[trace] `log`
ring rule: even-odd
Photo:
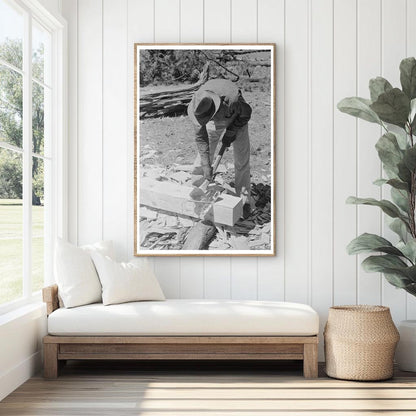
[[[245,55],[254,53],[269,52],[269,50],[267,49],[256,49],[258,50],[252,49],[248,49],[246,50],[232,50],[227,52],[228,54],[233,55]]]
[[[164,116],[180,115],[186,113],[187,107],[192,98],[194,92],[199,89],[199,87],[207,81],[209,77],[209,64],[206,63],[200,75],[198,82],[187,87],[180,86],[179,88],[166,90],[153,93],[142,94],[140,97],[140,118],[154,118]]]
[[[139,189],[139,204],[145,206],[178,214],[194,218],[212,221],[216,223],[232,226],[238,221],[242,214],[242,199],[231,195],[220,195],[217,201],[198,201],[193,199],[190,195],[195,188],[166,181],[160,181],[150,178],[140,178]],[[140,210],[138,214],[140,217]]]
[[[207,221],[200,221],[193,226],[189,232],[185,242],[181,250],[203,250],[207,249],[209,244],[214,237],[217,231],[216,227]]]
[[[149,178],[141,178],[139,185],[139,204],[158,209],[194,218],[204,219],[205,211],[210,208],[211,203],[196,201],[191,198],[190,193],[195,188],[166,181],[160,181]]]
[[[215,222],[218,223],[228,225],[234,225],[243,215],[243,204],[242,199],[237,197],[225,194],[220,196],[217,200],[213,206],[213,213]]]

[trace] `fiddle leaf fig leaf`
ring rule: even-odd
[[[404,290],[405,290],[410,294],[414,296],[416,296],[416,283],[413,283],[409,285],[404,288]]]
[[[406,149],[403,160],[406,167],[411,171],[415,171],[416,167],[416,146]]]
[[[409,207],[408,196],[406,192],[402,190],[399,190],[395,188],[391,188],[391,196],[393,201],[401,210],[407,214],[408,212]]]
[[[401,242],[396,245],[397,249],[400,250],[414,265],[416,262],[416,239],[412,239],[407,242],[408,243]]]
[[[391,202],[387,200],[378,200],[371,198],[360,198],[351,196],[347,199],[346,203],[353,204],[357,204],[375,206],[380,207],[383,211],[385,213],[389,216],[393,218],[400,218],[404,220],[405,218],[400,212],[399,208]]]
[[[416,114],[416,98],[415,98],[410,101],[410,113],[408,119],[414,121]]]
[[[382,135],[378,141],[375,146],[378,153],[379,157],[383,164],[386,167],[393,172],[398,173],[398,169],[397,165],[402,161],[403,156],[403,152],[400,148],[395,135],[391,132],[387,132],[386,134]]]
[[[409,184],[400,180],[401,179],[387,179],[381,178],[374,181],[373,184],[378,186],[389,185],[396,189],[403,190],[407,192],[409,191]]]
[[[368,272],[383,272],[387,269],[390,271],[396,271],[401,274],[404,273],[402,269],[407,268],[407,264],[397,256],[394,255],[386,254],[387,255],[371,256],[368,257],[361,263],[364,270]]]
[[[383,169],[386,175],[389,179],[397,179],[401,180],[398,174],[398,170],[397,166],[394,170],[394,171],[390,169],[385,165],[383,163]]]
[[[406,133],[402,130],[398,131],[395,131],[394,134],[396,136],[397,142],[401,150],[406,150],[409,146],[409,145]]]
[[[410,101],[406,94],[397,88],[393,88],[393,89],[379,95],[378,99],[370,105],[370,108],[375,111],[381,120],[385,122],[399,126],[403,128],[407,122],[410,109]]]
[[[412,135],[415,136],[416,134],[416,98],[415,98],[411,100],[410,108],[411,108],[409,117],[409,121],[411,121]]]
[[[382,237],[378,236],[374,234],[364,233],[357,237],[348,244],[347,249],[348,254],[352,255],[367,252],[383,252],[389,254],[400,256],[403,256],[403,253],[397,248],[392,245],[389,241]]]
[[[408,266],[403,272],[412,282],[416,282],[416,266]]]
[[[409,191],[409,184],[400,180],[396,179],[390,179],[385,182],[394,188],[400,190],[405,190],[406,192]]]
[[[374,256],[370,256],[363,261],[362,264],[363,269],[367,272],[379,272],[383,273],[387,280],[393,285],[400,288],[404,288],[414,282],[416,277],[416,266],[409,266],[397,256],[386,254],[387,255]]]
[[[377,186],[381,186],[387,184],[388,180],[389,179],[380,178],[378,179],[374,181],[373,180],[373,184]]]
[[[369,87],[371,99],[372,102],[376,101],[381,94],[389,91],[393,88],[391,84],[385,78],[381,77],[377,77],[375,78],[370,80],[369,83]]]
[[[398,235],[401,241],[405,242],[408,238],[408,228],[406,224],[401,220],[399,218],[395,218],[390,222],[389,227],[392,231]]]
[[[405,164],[405,163],[406,162],[402,161],[397,165],[398,171],[398,177],[404,182],[408,183],[410,187],[411,181],[411,172]]]
[[[398,189],[396,190],[404,191],[407,193],[409,192],[410,188],[408,183],[396,178],[391,179],[387,179],[381,178],[373,182],[373,184],[378,186],[389,185],[393,188]]]
[[[340,111],[345,113],[362,119],[373,123],[382,124],[380,118],[373,109],[370,108],[371,101],[363,98],[357,97],[347,97],[342,100],[338,103],[337,107]]]
[[[402,288],[404,289],[408,286],[412,284],[411,280],[405,277],[400,275],[393,272],[384,272],[383,274],[387,281],[392,285],[398,288]]]
[[[413,57],[407,58],[402,60],[400,64],[400,80],[403,92],[405,93],[410,100],[416,97],[416,59]]]

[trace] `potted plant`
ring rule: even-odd
[[[338,109],[343,112],[381,126],[384,131],[375,146],[386,176],[373,182],[378,186],[390,186],[391,200],[384,199],[380,200],[369,198],[349,197],[346,203],[367,205],[379,207],[389,218],[389,228],[398,236],[398,242],[394,244],[383,237],[375,234],[364,233],[350,242],[347,248],[348,254],[373,253],[362,261],[362,268],[368,272],[381,272],[389,283],[416,296],[416,221],[415,217],[416,197],[416,58],[403,59],[400,64],[400,76],[401,88],[394,88],[386,79],[379,77],[369,80],[370,98],[348,97],[338,102]],[[401,341],[396,355],[400,368],[404,370],[416,371],[416,321],[403,321],[400,325]]]

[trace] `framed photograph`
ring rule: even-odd
[[[135,212],[135,256],[275,256],[276,227],[275,223],[275,44],[135,44],[135,87],[134,102],[135,133],[134,182]]]

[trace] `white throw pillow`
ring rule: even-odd
[[[110,240],[108,241],[100,241],[96,243],[82,246],[80,248],[86,251],[91,254],[93,252],[100,252],[98,253],[105,255],[103,256],[108,256],[112,259],[115,259],[113,244],[114,243]]]
[[[64,306],[69,308],[94,303],[101,302],[101,294],[102,288],[93,262],[90,253],[95,252],[101,252],[107,255],[112,255],[112,242],[100,242],[96,244],[79,248],[58,238],[56,245],[55,254],[55,276],[59,294],[62,299]]]
[[[102,288],[102,297],[104,305],[116,304],[128,302],[150,300],[165,300],[165,297],[161,289],[156,277],[146,261],[139,265],[129,263],[119,263],[113,260],[109,256],[105,256],[95,251],[91,255],[98,273]]]

